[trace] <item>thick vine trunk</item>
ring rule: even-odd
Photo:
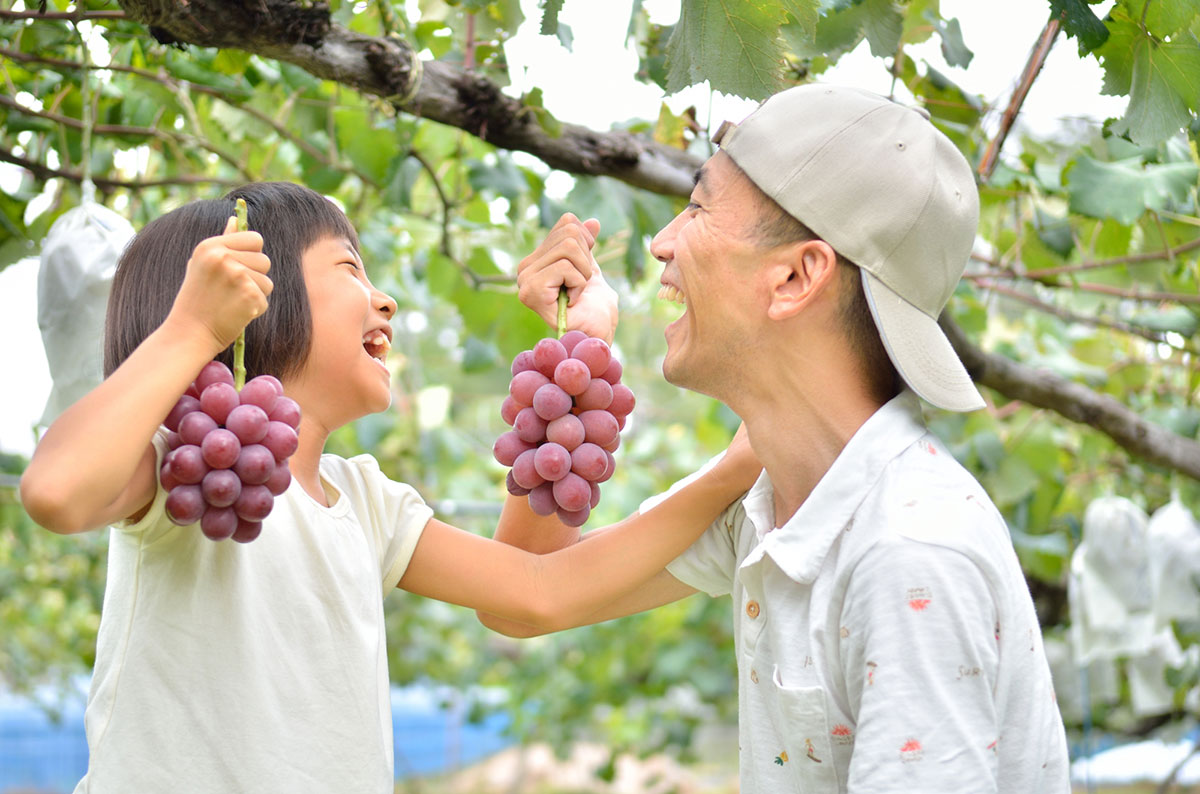
[[[555,168],[574,173],[614,177],[636,187],[671,195],[688,196],[699,160],[677,149],[621,131],[602,132],[564,123],[558,135],[549,134],[530,109],[484,77],[438,61],[419,63],[410,44],[399,38],[365,36],[332,23],[326,4],[289,0],[119,0],[128,16],[147,25],[159,41],[222,48],[235,48],[297,65],[313,74],[389,102],[405,112],[468,131],[501,148],[529,152]],[[1052,410],[1068,419],[1095,427],[1138,458],[1200,479],[1200,444],[1144,420],[1118,401],[1049,372],[1041,371],[974,347],[951,321],[943,320],[943,325],[975,381],[1009,398]]]

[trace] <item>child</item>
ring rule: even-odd
[[[393,586],[548,630],[575,624],[683,551],[724,508],[752,484],[759,465],[739,443],[708,478],[658,509],[611,527],[591,542],[541,557],[438,522],[412,487],[388,480],[370,455],[347,460],[321,452],[328,435],[340,426],[390,405],[390,377],[384,364],[396,302],[372,286],[361,261],[355,230],[335,205],[307,188],[283,182],[243,186],[220,200],[193,202],[148,224],[122,256],[113,284],[107,321],[104,381],[50,426],[21,480],[21,497],[31,518],[64,535],[112,524],[106,593],[86,722],[91,760],[76,792],[391,792],[393,761],[382,600]],[[216,356],[229,363],[229,346],[246,326],[246,376],[273,373],[301,408],[300,446],[289,461],[293,479],[252,543],[211,542],[195,526],[179,527],[167,520],[156,473],[167,446],[161,422],[204,364]],[[521,498],[507,503],[501,521],[562,531],[556,520],[536,518]],[[238,233],[231,217],[237,197],[248,204],[251,231]],[[642,536],[639,558],[623,552],[634,534]]]

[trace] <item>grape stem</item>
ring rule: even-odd
[[[235,383],[235,389],[240,392],[245,384],[246,374],[244,361],[245,355],[245,331],[244,327],[234,343],[234,364],[233,371]],[[235,206],[237,221],[237,228],[239,232],[248,230],[247,204],[243,198],[237,198]]]
[[[561,339],[567,330],[567,309],[568,297],[566,287],[560,287],[557,300],[557,337]]]

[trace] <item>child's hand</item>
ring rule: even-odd
[[[212,335],[219,352],[232,344],[248,323],[266,311],[273,284],[267,275],[271,260],[262,252],[263,242],[261,235],[255,231],[238,232],[236,218],[231,216],[222,235],[205,239],[197,245],[188,263],[184,280],[170,313],[170,318],[197,325]]]
[[[518,265],[519,296],[522,302],[552,326],[557,325],[557,298],[560,287],[565,285],[568,293],[567,326],[611,343],[618,318],[616,291],[608,285],[591,253],[600,227],[597,220],[581,221],[571,213],[565,213],[537,248]]]

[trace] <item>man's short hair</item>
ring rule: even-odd
[[[853,352],[857,357],[867,378],[870,393],[881,402],[888,401],[902,389],[902,381],[884,346],[870,309],[862,284],[859,267],[835,250],[839,272],[841,291],[839,305],[839,316],[845,336]],[[750,235],[760,247],[769,248],[790,243],[821,239],[818,235],[746,179],[761,203],[761,213]]]

